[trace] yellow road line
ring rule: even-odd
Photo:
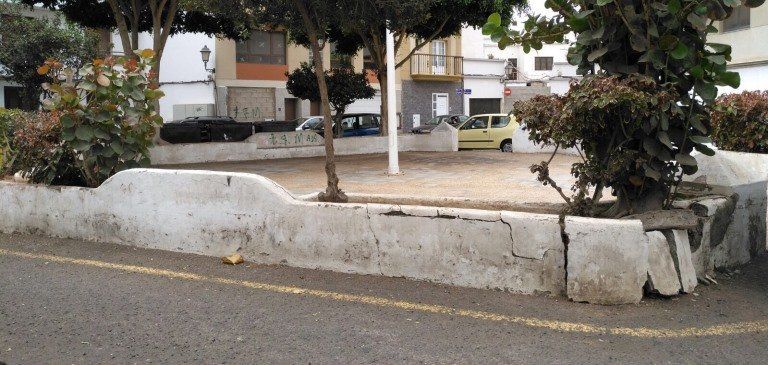
[[[768,320],[732,323],[705,327],[693,327],[674,329],[638,327],[607,327],[581,323],[550,320],[528,317],[511,316],[489,312],[455,308],[439,305],[424,304],[372,296],[349,294],[313,289],[215,277],[210,277],[198,274],[92,260],[73,258],[0,249],[0,255],[13,256],[30,259],[37,259],[60,263],[94,267],[171,278],[245,287],[264,291],[305,296],[413,311],[471,318],[486,321],[504,322],[534,328],[551,330],[568,333],[600,334],[646,338],[679,338],[705,336],[721,336],[768,332]]]

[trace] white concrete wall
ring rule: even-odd
[[[261,176],[236,173],[135,169],[119,173],[96,189],[41,186],[0,182],[0,232],[30,233],[217,256],[239,252],[249,261],[352,273],[405,277],[468,287],[500,289],[523,293],[547,292],[560,295],[565,290],[564,253],[557,216],[445,208],[370,204],[334,204],[298,201],[275,183]]]
[[[535,144],[529,140],[530,132],[524,129],[521,124],[513,135],[512,141],[513,145],[513,153],[550,153],[555,151],[555,147],[540,145],[542,144]],[[568,149],[558,149],[558,154],[575,155],[579,155],[578,151],[574,148],[570,148]]]
[[[290,146],[272,146],[266,143],[273,134],[280,141],[284,135],[288,141],[294,141],[297,134],[309,135],[315,132],[282,132],[278,133],[259,133],[251,137],[245,142],[181,144],[155,146],[150,149],[150,157],[153,165],[159,165],[258,160],[267,159],[312,157],[325,155],[323,138],[318,136],[313,142]],[[455,128],[444,123],[428,134],[398,134],[399,151],[458,151],[458,134]],[[340,155],[347,155],[384,153],[388,151],[387,136],[367,136],[334,139],[335,154]]]
[[[695,156],[699,164],[699,169],[696,174],[684,177],[688,182],[693,180],[713,185],[730,186],[739,196],[733,216],[733,221],[726,233],[722,243],[717,249],[726,252],[715,252],[716,256],[723,258],[716,265],[722,267],[733,266],[749,262],[756,252],[761,252],[767,247],[768,237],[767,229],[768,225],[768,155],[725,151],[718,150],[715,156],[710,157],[699,154]]]

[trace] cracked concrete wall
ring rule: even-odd
[[[686,177],[686,180],[716,185],[730,186],[738,195],[738,200],[733,215],[733,220],[725,233],[722,244],[717,247],[718,252],[713,253],[718,257],[716,267],[730,267],[745,264],[758,254],[764,252],[768,246],[768,178],[768,155],[751,153],[733,152],[718,150],[714,156],[710,157],[700,154],[695,156],[699,164],[699,168],[696,174]]]
[[[257,142],[265,140],[262,135],[270,135],[274,133],[260,133],[253,136],[244,142],[219,142],[190,144],[172,144],[150,147],[150,157],[152,164],[157,166],[161,165],[218,162],[245,161],[254,160],[324,156],[323,138],[318,136],[314,142],[309,146],[302,144],[292,147],[286,147],[264,148],[263,144]],[[458,131],[444,122],[429,134],[398,134],[399,151],[412,151],[426,152],[437,151],[458,151]],[[366,136],[334,139],[335,154],[340,155],[350,155],[380,153],[386,153],[388,149],[388,136]],[[285,133],[287,140],[293,141],[295,132],[275,133],[278,139]],[[306,131],[302,134],[312,133]]]
[[[557,216],[522,213],[446,208],[373,204],[335,204],[298,201],[279,185],[261,176],[237,173],[136,169],[118,173],[97,189],[0,183],[0,231],[7,233],[30,233],[216,256],[239,252],[249,261],[352,273],[403,277],[469,287],[502,289],[522,293],[548,292],[561,295],[565,290],[564,248]]]

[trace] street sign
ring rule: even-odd
[[[464,89],[460,88],[457,88],[456,90],[456,94],[458,95],[462,95],[464,93]]]
[[[473,94],[472,93],[472,89],[467,89],[469,88],[463,90],[464,94],[469,95]]]
[[[512,92],[511,88],[507,87],[505,88],[504,89],[504,96],[511,96]]]

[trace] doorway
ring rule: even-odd
[[[432,117],[440,115],[445,115],[449,114],[449,95],[446,93],[432,93]]]
[[[501,98],[470,98],[469,109],[470,115],[501,113]]]
[[[294,98],[287,98],[283,100],[285,104],[284,107],[285,121],[291,121],[297,118],[298,99]]]

